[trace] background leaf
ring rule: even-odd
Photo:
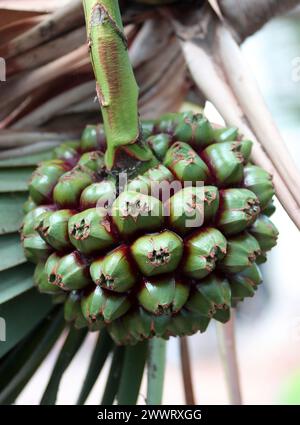
[[[120,381],[122,370],[125,351],[125,346],[116,346],[114,350],[113,356],[110,368],[110,371],[107,380],[106,385],[101,403],[103,405],[112,405],[115,399],[118,389]]]
[[[27,199],[28,195],[27,193],[8,193],[6,194],[0,194],[0,215],[1,219],[0,226],[0,235],[15,232],[19,230],[23,216],[22,206]]]
[[[27,291],[21,295],[12,299],[4,304],[0,305],[0,317],[4,319],[6,324],[6,342],[0,342],[0,358],[19,342],[23,338],[49,313],[53,306],[50,296],[38,293],[36,289],[32,288],[31,290]]]
[[[19,344],[4,360],[0,367],[0,404],[12,404],[31,378],[44,359],[51,349],[61,333],[65,324],[63,316],[62,308],[56,308],[52,314],[47,318],[26,338],[24,342]]]
[[[4,159],[0,160],[0,168],[16,167],[20,167],[31,166],[38,164],[41,161],[51,159],[53,156],[53,150],[50,150],[45,152],[28,155],[14,158]]]
[[[107,331],[104,329],[100,331],[90,362],[87,373],[78,398],[77,404],[84,404],[98,377],[108,356],[114,345],[112,340]]]
[[[0,273],[0,304],[4,303],[19,295],[33,287],[33,279],[34,265],[30,263],[26,263],[21,265],[20,265],[1,272]]]
[[[28,189],[28,183],[30,179],[31,175],[35,168],[27,167],[20,167],[18,168],[4,168],[0,169],[0,192],[4,193],[5,192],[26,192]]]
[[[60,383],[62,378],[65,371],[68,367],[81,345],[87,333],[87,329],[82,329],[78,330],[73,327],[69,331],[68,335],[61,350],[57,359],[53,370],[47,386],[40,403],[42,405],[50,405],[55,404]]]
[[[20,237],[19,233],[13,233],[9,234],[0,236],[0,271],[7,269],[26,262],[27,261],[24,255],[23,249],[20,241]]]

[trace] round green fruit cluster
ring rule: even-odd
[[[275,211],[272,202],[274,191],[270,174],[250,162],[251,142],[240,138],[235,128],[214,128],[203,115],[189,113],[165,115],[156,121],[142,122],[143,137],[153,154],[152,159],[145,163],[122,158],[122,168],[107,169],[104,162],[105,136],[101,126],[87,126],[80,142],[68,142],[55,149],[55,159],[42,162],[34,173],[29,185],[30,197],[24,208],[26,213],[21,230],[22,242],[27,259],[37,264],[34,279],[39,291],[52,295],[55,302],[64,302],[65,319],[79,328],[86,326],[91,330],[98,330],[105,326],[118,344],[134,344],[139,341],[154,336],[165,338],[205,331],[211,319],[226,322],[230,316],[230,309],[245,298],[253,296],[262,279],[258,265],[266,260],[266,254],[276,243],[278,232],[268,217]],[[127,172],[128,180],[124,188],[120,186],[121,173]]]

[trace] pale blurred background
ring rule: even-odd
[[[281,232],[277,247],[272,250],[267,265],[263,267],[264,284],[259,289],[254,299],[244,302],[238,314],[237,325],[237,343],[243,402],[247,404],[300,404],[300,276],[299,272],[300,256],[300,234],[279,205],[272,219]],[[256,78],[267,103],[283,135],[287,145],[294,159],[300,168],[300,70],[294,68],[300,68],[300,11],[272,21],[256,34],[247,40],[243,47],[244,54]],[[218,351],[215,327],[212,323],[204,335],[199,334],[189,338],[193,367],[193,380],[198,404],[228,404],[228,399],[223,372]],[[74,404],[78,395],[79,383],[83,380],[96,335],[90,335],[66,373],[59,392],[58,404]],[[184,404],[183,387],[180,370],[178,341],[173,339],[168,342],[168,355],[163,404]],[[61,340],[18,400],[18,404],[37,404],[45,386],[61,344]],[[101,398],[109,365],[106,365],[88,400],[88,404],[98,404]],[[212,106],[208,105],[206,109],[208,117],[215,121],[219,119]],[[139,403],[145,403],[145,382],[143,382]]]

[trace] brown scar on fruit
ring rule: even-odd
[[[173,146],[174,148],[174,154],[173,165],[182,160],[184,160],[189,164],[193,163],[195,158],[196,158],[196,153],[191,149],[190,149],[185,153],[180,153],[181,146],[180,145],[175,143]]]
[[[255,251],[249,254],[248,257],[249,260],[252,264],[255,261],[257,256],[261,254],[261,253],[260,249],[259,251]]]
[[[208,313],[208,317],[210,318],[214,317],[213,316],[216,312],[215,304],[210,308],[212,309],[209,309]]]
[[[192,131],[191,140],[193,142],[195,141],[195,137],[197,128],[198,127],[197,122],[197,121],[199,114],[196,114],[192,116],[192,119],[191,119],[188,117],[185,118],[184,121],[187,125],[189,125]]]
[[[87,239],[90,233],[90,225],[86,223],[84,219],[83,219],[78,223],[74,224],[72,231],[72,236],[77,240],[82,240]]]
[[[96,280],[96,284],[102,286],[100,285],[105,285],[109,288],[113,288],[114,286],[115,279],[110,275],[105,275],[102,273],[99,278],[99,279]]]
[[[61,274],[51,273],[48,280],[49,282],[50,283],[61,288],[65,287],[64,286],[62,282],[62,276]]]
[[[157,315],[161,315],[165,314],[172,313],[173,310],[172,305],[164,304],[159,304],[158,306],[158,310]]]
[[[200,256],[200,258],[203,258],[206,262],[205,270],[211,271],[214,269],[216,261],[217,247],[215,248],[213,248],[207,256]]]
[[[250,220],[253,218],[253,214],[255,216],[259,215],[260,209],[259,201],[255,200],[248,200],[247,203],[248,205],[244,208],[240,209],[246,214],[248,220]]]
[[[207,203],[209,206],[216,198],[216,193],[212,192],[208,191],[210,190],[205,190],[204,198],[204,202],[208,202]]]
[[[45,227],[44,222],[42,219],[39,224],[35,227],[35,231],[36,230],[40,233],[41,233],[45,236],[47,236],[49,231],[49,227],[51,226],[46,226]]]
[[[237,159],[240,163],[244,163],[245,161],[245,159],[241,151],[241,144],[239,143],[233,143],[232,146],[231,150],[235,155]]]
[[[145,202],[142,203],[141,200],[137,200],[132,202],[126,201],[122,208],[121,207],[121,211],[123,218],[129,217],[130,216],[135,221],[137,220],[138,216],[147,213],[151,212],[151,208],[150,205]]]
[[[148,252],[147,257],[150,263],[155,266],[158,267],[165,264],[169,263],[170,259],[171,259],[171,255],[167,247],[164,248],[159,248],[158,250],[154,249],[150,252]]]

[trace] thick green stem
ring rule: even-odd
[[[130,145],[140,141],[140,129],[138,113],[138,89],[128,55],[127,43],[123,28],[119,6],[117,0],[83,0],[88,40],[91,59],[96,79],[96,89],[101,108],[107,141],[106,163],[109,169],[113,166],[116,150],[120,147]],[[137,152],[132,154],[142,160],[149,160],[141,147]]]
[[[147,356],[147,352],[148,344],[146,340],[137,344],[133,346],[127,346],[126,348],[120,381],[117,395],[118,405],[132,405],[136,404],[138,397],[141,383],[144,371],[145,364]]]
[[[147,405],[154,405],[161,404],[162,400],[164,379],[165,372],[166,350],[166,341],[160,338],[154,337],[149,343],[148,362],[147,366],[148,372],[147,397]]]

